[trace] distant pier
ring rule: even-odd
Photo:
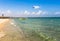
[[[8,17],[0,16],[0,20],[1,19],[11,18],[12,17]]]

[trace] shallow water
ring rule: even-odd
[[[25,34],[27,39],[30,39],[30,41],[40,41],[41,40],[41,41],[50,41],[51,40],[51,41],[60,41],[59,37],[60,38],[60,18],[59,17],[58,18],[53,18],[51,17],[51,18],[27,18],[23,20],[22,18],[15,19],[16,22],[16,21],[18,26],[20,26],[21,29],[23,30],[24,34]],[[41,39],[41,37],[39,37],[39,35],[43,37],[44,36],[45,37],[44,40],[43,39]],[[49,38],[50,40],[46,40],[47,37],[51,37]],[[52,39],[50,39],[50,38],[52,38]],[[41,35],[41,34],[43,34]],[[43,35],[43,36],[42,35]],[[53,40],[54,39],[54,40]]]

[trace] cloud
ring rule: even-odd
[[[40,10],[35,14],[39,15],[43,13],[43,12],[44,11]]]
[[[13,15],[11,10],[6,10],[5,13],[6,16],[12,16]]]
[[[12,16],[12,11],[10,10],[6,10],[1,12],[4,12],[3,14],[5,15],[3,16]]]
[[[36,12],[32,12],[32,14],[36,14]]]
[[[35,14],[38,15],[43,15],[48,13],[48,12],[41,10],[40,10]]]
[[[27,10],[25,10],[23,15],[28,15],[26,16],[30,15],[28,16],[34,15],[32,16],[37,15],[37,16],[40,15],[46,15],[48,13],[46,11],[40,10],[39,10],[36,12],[32,11],[34,12],[31,12]]]
[[[5,13],[5,12],[1,10],[0,11],[0,16],[3,16],[1,15]]]
[[[60,12],[55,12],[55,14],[60,14]]]
[[[11,10],[7,10],[6,12],[7,14],[11,14],[12,13]]]
[[[0,14],[6,13],[4,11],[0,10]]]
[[[39,6],[33,6],[34,9],[39,9],[41,7]]]
[[[24,13],[25,15],[29,15],[31,13],[29,11],[25,10]]]
[[[25,16],[36,16],[47,15],[47,12],[42,10],[34,11],[30,11],[26,10],[23,12],[24,11],[20,12],[16,12],[18,11],[14,12],[10,10],[6,10],[4,11],[0,10],[0,15],[4,14],[4,16],[16,16],[14,17],[18,16],[16,17],[20,16],[19,17],[23,16],[27,17]]]
[[[7,10],[3,11],[5,10],[0,10],[0,17],[3,13],[5,17],[6,16],[11,16],[12,15],[12,11],[11,10]]]

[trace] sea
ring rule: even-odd
[[[16,23],[22,30],[25,36],[25,38],[29,39],[31,41],[60,41],[60,17],[29,17],[27,18],[18,18],[14,19]]]

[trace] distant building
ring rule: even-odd
[[[1,15],[4,16],[4,14]]]

